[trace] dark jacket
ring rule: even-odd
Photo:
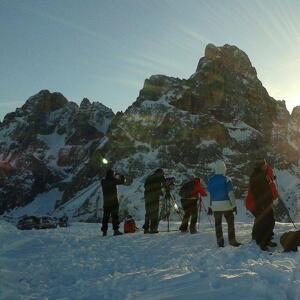
[[[119,179],[113,176],[113,177],[106,178],[102,179],[101,183],[102,187],[103,195],[104,207],[110,206],[114,206],[118,205],[118,200],[117,185],[120,185],[125,184],[125,177],[121,175]]]
[[[145,190],[144,193],[145,198],[151,197],[152,198],[159,198],[159,197],[162,193],[162,185],[166,180],[164,176],[165,175],[155,173],[151,175],[147,177],[147,178],[144,185]]]
[[[253,195],[254,200],[257,213],[260,213],[272,205],[272,194],[268,180],[265,171],[260,169],[255,169],[250,177],[250,189]]]

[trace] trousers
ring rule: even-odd
[[[110,216],[112,217],[112,220],[113,230],[118,230],[119,228],[119,215],[118,217],[119,209],[119,205],[115,205],[111,206],[104,206],[103,210],[103,215],[102,226],[101,230],[105,233],[108,229],[108,224]]]
[[[186,199],[182,198],[181,201],[182,207],[184,211],[184,214],[181,226],[180,225],[180,230],[184,230],[183,231],[187,230],[188,226],[189,219],[191,218],[190,225],[190,229],[196,229],[196,225],[198,218],[198,203],[197,199]]]
[[[234,216],[233,211],[215,211],[214,213],[215,225],[215,229],[217,241],[218,245],[220,246],[224,245],[224,240],[222,226],[222,218],[224,214],[224,216],[228,225],[228,235],[229,243],[231,244],[236,242],[235,230],[234,223]]]

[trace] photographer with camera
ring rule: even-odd
[[[144,185],[145,191],[144,190],[145,204],[145,222],[143,226],[144,232],[145,234],[149,233],[153,234],[158,233],[159,215],[159,200],[161,195],[163,195],[162,187],[166,180],[164,176],[164,172],[160,167],[152,174],[147,177]]]
[[[181,226],[178,228],[182,232],[186,232],[188,228],[188,222],[191,217],[190,226],[190,233],[192,234],[197,233],[196,225],[198,217],[198,208],[197,204],[198,204],[199,195],[204,197],[208,195],[202,186],[200,178],[195,178],[183,184],[178,194],[181,196],[181,201],[182,207],[184,211],[184,215]],[[201,197],[200,200],[201,202]]]
[[[103,236],[107,236],[108,222],[111,215],[112,220],[114,235],[123,235],[119,230],[119,215],[118,217],[119,209],[119,205],[117,189],[117,185],[124,185],[126,182],[125,176],[117,174],[111,169],[107,169],[106,176],[101,182],[103,194],[103,213],[102,228]]]

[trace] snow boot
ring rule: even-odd
[[[242,244],[236,241],[233,241],[229,243],[231,246],[235,247],[239,247],[241,244],[242,246]]]
[[[224,239],[219,239],[221,240],[217,240],[218,247],[224,247]]]
[[[268,246],[264,243],[260,243],[259,246],[262,251],[269,251],[269,250]]]
[[[103,236],[107,236],[107,231],[103,231],[102,234]]]
[[[196,234],[197,233],[197,229],[195,228],[190,228],[190,233],[192,234]]]
[[[272,248],[277,246],[277,243],[270,241],[267,245],[267,246],[272,247]]]
[[[123,233],[118,230],[114,230],[114,236],[123,235]]]
[[[181,224],[179,228],[180,231],[184,233],[187,232],[188,228],[188,226],[187,225],[183,225]]]
[[[149,234],[150,233],[151,234],[155,234],[159,233],[158,230],[150,230]]]
[[[147,229],[144,229],[144,234],[149,234],[151,232]]]

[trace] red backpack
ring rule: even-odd
[[[137,228],[136,225],[136,224],[133,218],[131,217],[133,216],[127,216],[127,217],[124,223],[124,233],[135,233]]]
[[[248,190],[248,193],[245,200],[245,205],[247,210],[254,214],[256,209],[255,208],[255,204],[253,195],[250,190],[250,187]]]

